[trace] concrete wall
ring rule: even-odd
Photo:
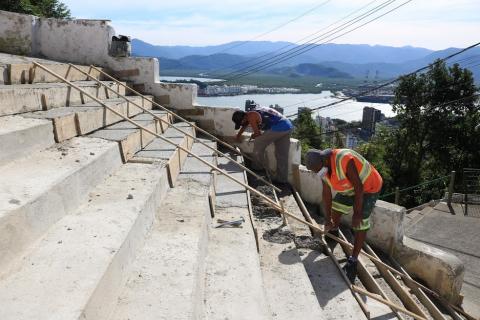
[[[110,20],[65,20],[41,18],[29,15],[0,11],[0,52],[37,57],[64,62],[69,62],[84,65],[92,64],[110,69],[114,75],[123,80],[131,81],[143,92],[161,97],[167,106],[181,109],[192,108],[196,97],[197,85],[169,84],[159,82],[159,61],[155,58],[131,57],[113,57],[109,55],[110,49],[115,31],[110,24]]]
[[[33,27],[35,24],[37,17],[29,15],[18,14],[4,11],[0,11],[0,52],[23,55],[31,55],[33,47]]]

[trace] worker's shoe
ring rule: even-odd
[[[350,256],[347,261],[347,262],[342,269],[345,273],[347,277],[350,281],[353,285],[354,283],[356,278],[357,272],[357,266],[358,262],[357,258]]]

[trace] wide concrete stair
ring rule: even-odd
[[[161,208],[157,213],[155,222],[151,232],[145,242],[144,248],[140,251],[131,271],[126,284],[109,319],[203,319],[205,258],[207,253],[208,238],[211,210],[209,200],[213,178],[210,168],[193,157],[188,156],[177,180],[175,188],[170,190],[167,194]],[[215,160],[211,150],[195,142],[192,151],[206,161],[213,164]],[[204,140],[213,147],[214,143]]]

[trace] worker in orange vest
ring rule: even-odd
[[[307,152],[305,157],[307,169],[315,172],[321,177],[323,185],[323,200],[325,216],[325,230],[337,236],[341,215],[349,214],[353,206],[352,227],[355,232],[354,248],[352,253],[343,269],[351,281],[355,281],[358,257],[365,240],[367,232],[370,227],[370,217],[382,187],[383,181],[377,170],[364,158],[359,153],[349,149],[334,149],[318,150],[312,149]],[[332,191],[336,192],[332,199]]]

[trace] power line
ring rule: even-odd
[[[260,71],[287,60],[311,50],[321,45],[339,38],[375,21],[388,14],[413,1],[414,0],[408,0],[400,5],[362,24],[354,28],[334,37],[327,40],[319,44],[315,44],[311,47],[306,49],[299,53],[292,54],[279,60],[272,62],[259,68],[254,69],[247,72],[234,78],[230,79],[231,80],[246,76],[246,75]],[[341,30],[334,32],[336,33],[342,31],[347,28],[342,28]],[[367,15],[367,17],[374,13],[380,10],[376,10],[376,11]],[[365,17],[361,19],[362,21]],[[389,2],[392,3],[394,2]]]
[[[290,44],[277,49],[279,50],[269,52],[265,54],[254,58],[247,61],[240,62],[232,65],[228,67],[217,69],[210,72],[211,73],[215,73],[219,71],[230,69],[245,64],[252,63],[256,60],[263,58],[268,57],[277,52],[281,52],[284,49],[291,47],[295,47],[299,46],[295,44]],[[379,0],[373,0],[368,3],[360,8],[352,12],[346,16],[326,26],[314,33],[302,38],[294,43],[300,43],[307,39],[316,35],[331,27],[344,20],[364,9]],[[312,39],[306,42],[311,41]]]
[[[376,87],[366,90],[356,95],[349,97],[344,98],[335,102],[333,102],[324,106],[321,106],[311,109],[312,111],[327,108],[355,98],[361,97],[369,93],[371,93],[380,89],[388,86],[393,84],[397,82],[402,78],[411,76],[428,69],[432,66],[436,64],[444,62],[450,59],[476,47],[480,45],[480,41],[474,44],[455,53],[451,54],[444,58],[436,61],[416,70],[405,75],[400,76],[393,80]],[[296,116],[299,112],[286,116],[288,117],[292,117]]]
[[[381,4],[354,18],[322,34],[321,35],[309,40],[310,41],[316,40],[312,43],[306,42],[296,47],[275,55],[272,57],[264,59],[254,64],[240,69],[222,76],[222,78],[229,78],[230,75],[232,75],[231,79],[227,80],[232,80],[236,78],[235,75],[243,76],[242,72],[247,71],[245,74],[248,74],[248,69],[255,70],[251,68],[258,66],[260,66],[265,63],[269,64],[273,60],[281,57],[287,55],[295,54],[300,51],[306,52],[305,49],[309,49],[309,47],[315,46],[316,42],[320,41],[324,39],[329,36],[345,29],[359,21],[360,21],[389,5],[397,0],[387,0]]]
[[[248,40],[244,41],[243,41],[232,46],[226,48],[218,52],[217,52],[213,54],[217,54],[225,52],[244,45],[249,42],[253,41],[271,33],[280,29],[293,22],[302,18],[307,15],[331,2],[333,0],[327,0],[320,4],[313,7],[292,19],[270,30],[260,34]]]

